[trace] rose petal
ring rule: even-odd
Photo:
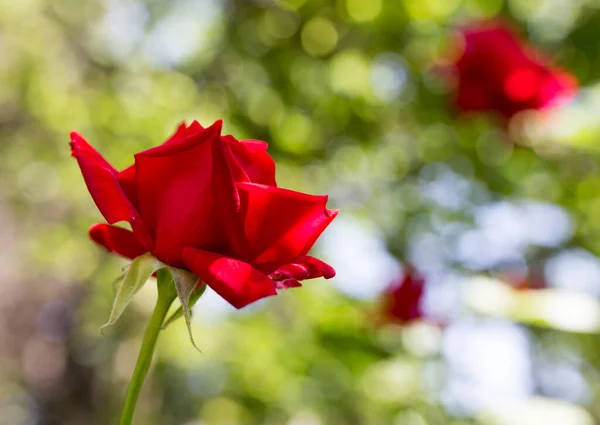
[[[284,289],[301,286],[299,281],[321,277],[328,279],[335,276],[335,271],[332,267],[320,260],[310,256],[304,256],[298,258],[291,263],[280,267],[268,276],[275,282],[277,289]]]
[[[92,240],[104,247],[109,251],[116,253],[127,258],[133,259],[149,251],[138,241],[138,240],[134,233],[126,229],[120,227],[104,224],[94,224],[89,230],[89,234]]]
[[[182,252],[185,246],[194,246],[213,251],[228,252],[230,242],[237,240],[230,235],[242,236],[241,228],[234,231],[233,215],[238,207],[239,202],[220,134],[222,122],[218,120],[213,126],[173,143],[165,144],[135,155],[138,185],[138,193],[140,210],[149,227],[154,233],[155,247],[153,252],[163,262],[178,267],[183,266]]]
[[[286,279],[278,280],[274,281],[277,290],[281,290],[293,288],[300,287],[302,286],[300,282],[299,283],[296,279],[290,278],[284,278]]]
[[[298,280],[303,280],[308,276],[309,272],[308,268],[303,265],[290,263],[280,267],[274,272],[268,275],[273,281],[282,280],[289,278],[292,278]]]
[[[303,280],[324,277],[325,279],[329,279],[335,276],[336,272],[330,265],[312,256],[304,256],[296,258],[293,262],[280,267],[269,276],[273,279],[276,280],[282,276],[293,278],[297,280]]]
[[[137,211],[138,200],[137,189],[137,179],[135,165],[133,165],[121,171],[118,175],[118,179],[122,189],[131,203],[135,206]]]
[[[126,194],[124,189],[121,185],[119,179],[119,173],[81,136],[75,132],[71,132],[71,142],[72,154],[77,160],[81,170],[88,189],[92,197],[98,208],[107,221],[112,224],[120,221],[124,221],[141,225],[141,218],[138,212]]]
[[[247,179],[236,179],[236,181],[245,181],[272,186],[276,186],[275,173],[275,164],[271,156],[266,152],[267,146],[266,142],[255,140],[238,141],[231,136],[224,136],[224,139],[228,144],[235,159],[235,166],[239,167],[245,175]]]
[[[279,265],[286,264],[307,253],[318,237],[335,217],[339,211],[326,209],[327,196],[315,196],[284,189],[250,183],[237,183],[240,197],[245,233],[256,264],[274,263]]]
[[[261,298],[276,295],[275,285],[268,276],[254,268],[249,264],[242,261],[206,251],[188,247],[184,251],[184,259],[187,267],[211,288],[232,305],[239,309]]]
[[[185,123],[180,124],[176,131],[164,144],[176,143],[188,137],[200,132],[205,129],[195,119],[188,127]]]

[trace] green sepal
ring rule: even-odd
[[[188,306],[190,310],[190,315],[193,316],[193,311],[191,310],[196,303],[198,299],[202,296],[206,288],[206,284],[200,284],[190,297],[189,301]],[[167,328],[171,324],[184,316],[183,306],[180,306],[165,322],[163,325],[163,329]]]
[[[185,320],[191,343],[197,350],[201,352],[195,343],[191,327],[191,308],[193,305],[204,291],[201,287],[197,289],[199,281],[198,277],[189,271],[172,267],[169,267],[181,305],[180,309]],[[171,322],[177,319],[172,316],[178,315],[178,310],[164,323],[163,328],[167,326]],[[193,302],[192,301],[195,293],[199,293]]]
[[[159,269],[166,266],[149,253],[146,253],[136,258],[127,266],[121,279],[117,282],[116,289],[117,290],[108,322],[102,326],[100,330],[103,335],[105,328],[112,325],[117,321],[131,301],[133,297],[142,287],[151,275]]]

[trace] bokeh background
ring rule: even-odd
[[[152,282],[145,286],[117,325],[104,338],[99,331],[112,306],[113,282],[125,262],[96,247],[86,236],[90,224],[103,221],[86,189],[75,161],[69,155],[68,132],[77,129],[119,169],[131,164],[132,154],[162,142],[181,121],[197,119],[205,126],[222,117],[227,134],[268,141],[277,163],[280,186],[330,196],[330,207],[342,210],[314,250],[339,271],[335,279],[313,281],[238,311],[209,292],[196,305],[193,330],[202,354],[193,349],[182,321],[164,330],[137,412],[137,424],[184,425],[391,425],[591,425],[600,423],[600,58],[600,0],[91,0],[0,0],[0,425],[115,425],[156,291]],[[438,71],[457,24],[498,17],[508,20],[534,45],[578,79],[581,89],[572,103],[543,114],[527,114],[515,124],[503,125],[494,114],[461,115],[451,104],[453,84]],[[409,263],[425,278],[424,318],[401,325],[381,321],[382,291],[405,271]]]

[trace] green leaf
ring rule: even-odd
[[[113,280],[111,286],[112,284],[113,292],[116,294],[118,292],[120,285],[126,274],[129,267],[129,264],[122,268],[123,273]]]
[[[153,273],[164,266],[164,265],[148,252],[134,259],[126,269],[122,279],[117,284],[117,291],[110,316],[108,322],[100,328],[103,335],[105,328],[114,324],[118,320],[133,297],[141,288]]]
[[[194,291],[190,297],[189,301],[188,306],[190,310],[190,315],[194,316],[193,315],[192,307],[194,306],[197,301],[203,294],[206,288],[206,284],[201,284],[198,289]],[[167,319],[163,325],[163,329],[167,328],[171,324],[184,316],[183,306],[181,306]]]
[[[181,309],[184,316],[190,339],[194,347],[201,352],[201,351],[196,345],[193,336],[191,326],[191,306],[193,306],[192,299],[192,294],[200,292],[200,294],[196,299],[200,296],[204,289],[196,291],[199,280],[194,274],[188,271],[171,267],[169,269],[173,279],[181,305]],[[164,326],[176,319],[169,318]],[[176,315],[177,311],[173,314]]]

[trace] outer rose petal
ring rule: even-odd
[[[272,186],[276,186],[275,171],[275,164],[272,158],[266,151],[267,147],[267,143],[259,140],[252,140],[238,141],[231,136],[225,136],[223,139],[228,143],[237,166],[244,172],[246,179],[235,179],[238,181],[245,181]]]
[[[187,137],[195,134],[204,130],[204,128],[195,119],[188,127],[185,123],[180,124],[176,131],[164,144],[176,143]]]
[[[278,289],[283,289],[300,286],[299,280],[311,279],[321,277],[328,279],[335,276],[335,270],[330,266],[324,262],[316,258],[309,256],[304,256],[296,259],[291,263],[280,267],[268,276],[275,282]]]
[[[298,280],[313,279],[313,278],[324,277],[326,280],[334,277],[336,273],[332,267],[326,263],[312,256],[303,256],[295,259],[294,261],[287,265],[281,267],[273,274],[284,273]]]
[[[184,251],[184,258],[186,266],[203,281],[228,302],[239,309],[261,298],[276,295],[275,284],[269,277],[245,262],[213,253],[188,247]]]
[[[157,257],[166,263],[175,266],[183,266],[182,252],[185,246],[197,246],[212,251],[226,252],[234,239],[242,234],[241,230],[232,231],[233,223],[230,215],[235,213],[239,203],[229,165],[220,136],[221,122],[219,121],[211,127],[175,142],[162,145],[135,155],[138,185],[138,192],[140,211],[149,227],[154,233],[155,247],[153,251]]]
[[[118,178],[120,185],[127,197],[133,205],[137,208],[138,203],[137,186],[137,179],[135,165],[132,165],[119,173]]]
[[[274,280],[275,285],[278,290],[288,289],[302,286],[300,282],[297,280],[293,278],[285,277],[283,277],[277,280]]]
[[[139,214],[126,195],[119,181],[119,173],[91,146],[77,132],[71,132],[71,142],[72,154],[77,160],[89,191],[98,208],[107,221],[111,224],[120,221],[125,221],[130,222],[136,221],[141,222]]]
[[[92,240],[104,247],[109,251],[116,253],[127,258],[133,259],[147,252],[147,249],[139,242],[134,233],[126,229],[105,224],[94,224],[89,230],[89,234]]]
[[[280,265],[289,263],[308,252],[318,237],[336,216],[339,211],[326,209],[327,196],[315,196],[274,187],[248,183],[237,183],[240,198],[245,231],[253,258],[252,262],[257,265],[271,263]]]

